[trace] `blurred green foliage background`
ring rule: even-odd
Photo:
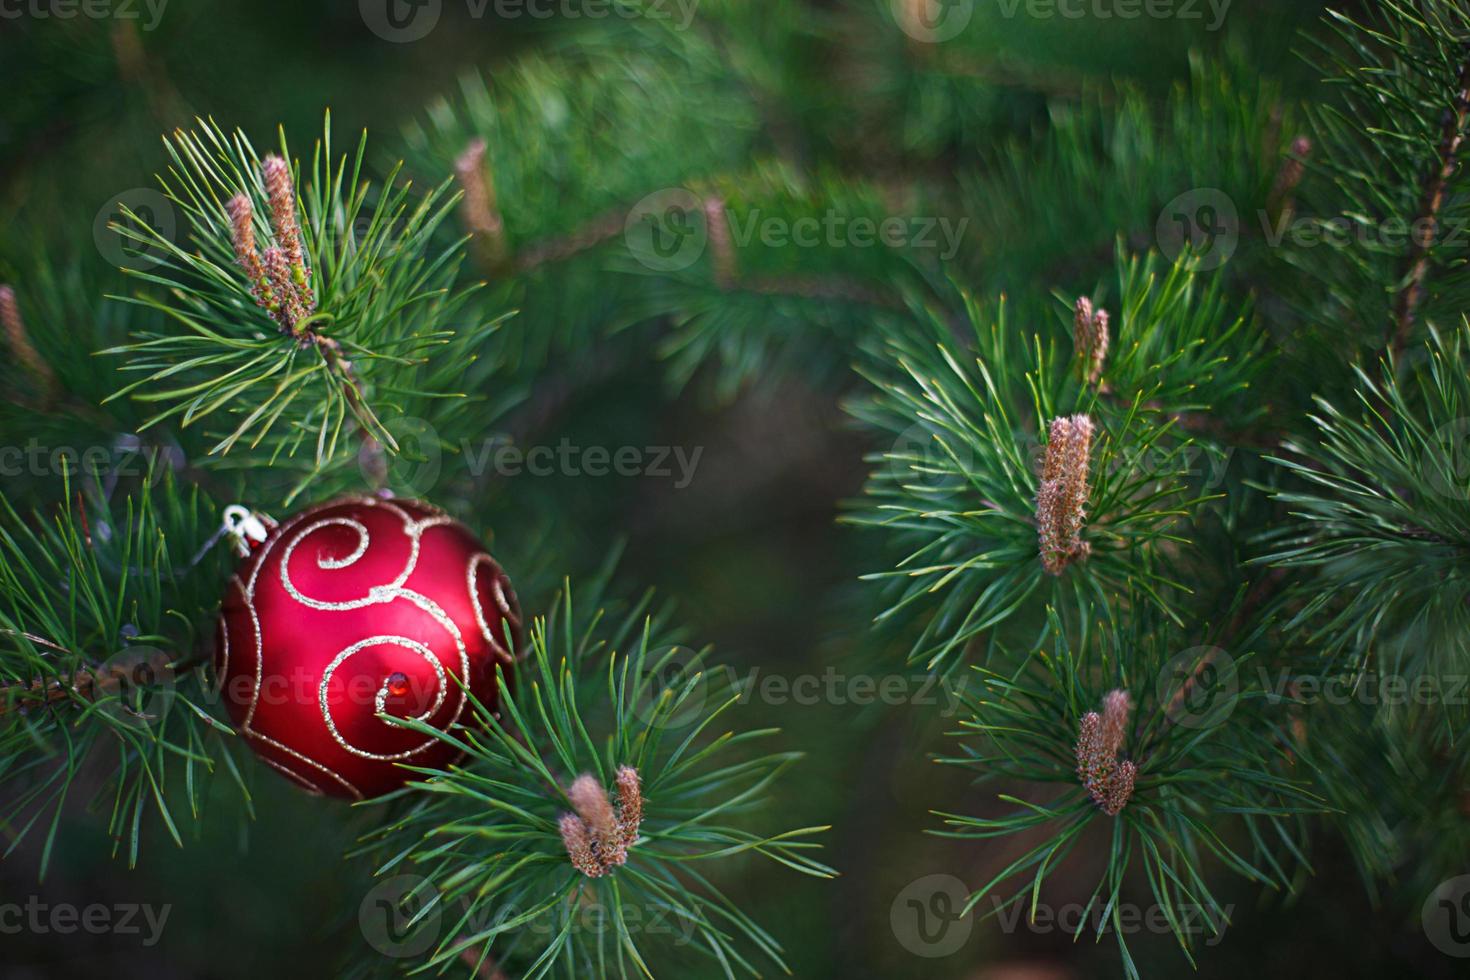
[[[1046,293],[1070,272],[1054,243],[1108,255],[1115,233],[1148,235],[1159,206],[1180,187],[1136,188],[1122,165],[1095,198],[1008,199],[1005,149],[1034,154],[1088,93],[1131,82],[1147,105],[1160,108],[1200,56],[1237,65],[1237,78],[1273,77],[1288,107],[1317,81],[1292,51],[1322,11],[1318,0],[1236,0],[1216,32],[1203,20],[1005,17],[995,0],[979,2],[962,57],[919,50],[896,29],[882,0],[705,0],[692,27],[731,47],[760,88],[755,154],[903,189],[966,186],[979,206],[956,267],[973,290]],[[150,183],[165,161],[158,136],[203,115],[269,144],[279,123],[304,148],[329,106],[342,141],[364,127],[380,173],[404,151],[403,129],[474,70],[491,84],[522,54],[600,43],[616,25],[581,18],[474,15],[464,0],[446,0],[438,27],[417,43],[392,44],[371,32],[356,2],[169,0],[152,29],[146,5],[139,20],[41,17],[1,3],[0,48],[0,281],[21,279],[40,252],[84,268],[98,292],[124,290],[92,238],[115,194]],[[549,552],[591,566],[618,537],[629,541],[621,575],[677,599],[685,623],[743,675],[889,673],[902,656],[868,629],[873,603],[855,577],[880,563],[867,539],[835,525],[840,501],[860,491],[868,446],[840,412],[844,370],[786,372],[762,378],[729,400],[698,378],[671,399],[651,353],[640,351],[591,380],[579,378],[543,431],[581,445],[704,447],[694,480],[685,488],[660,479],[514,476],[495,534],[545,534]],[[918,747],[939,747],[951,722],[936,705],[750,704],[748,725],[777,724],[809,755],[781,797],[783,825],[832,824],[827,859],[845,876],[826,884],[751,861],[728,893],[779,935],[799,977],[920,977],[1030,980],[1111,975],[1116,968],[1114,947],[985,922],[953,957],[921,961],[902,948],[889,924],[890,904],[909,881],[943,871],[978,886],[1014,859],[1023,841],[988,847],[933,838],[931,808],[957,808],[970,792],[962,775],[931,764]],[[68,818],[49,878],[38,884],[35,837],[0,864],[0,902],[145,902],[172,908],[156,946],[127,935],[0,935],[0,977],[333,977],[362,941],[354,920],[367,869],[339,857],[372,814],[310,799],[280,781],[258,781],[258,820],[247,822],[222,793],[185,850],[155,835],[138,870],[129,872],[80,806]],[[1372,907],[1340,846],[1325,834],[1303,895],[1288,903],[1226,879],[1236,919],[1200,962],[1201,977],[1454,975],[1417,930],[1417,908]],[[1189,969],[1165,934],[1132,943],[1147,976],[1177,976]],[[1073,858],[1076,875],[1055,878],[1050,903],[1082,902],[1096,876],[1083,846]],[[678,158],[682,132],[646,120],[659,152]],[[1210,144],[1179,149],[1180,156],[1210,156]]]

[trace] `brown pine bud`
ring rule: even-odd
[[[562,839],[572,865],[586,876],[596,878],[605,874],[606,870],[598,860],[593,847],[593,843],[587,827],[581,819],[572,814],[563,814],[558,823]]]
[[[284,249],[273,245],[266,249],[263,256],[263,263],[269,290],[269,296],[265,306],[282,328],[290,332],[296,332],[297,325],[309,315],[296,290],[292,288],[292,277],[288,258]]]
[[[1102,748],[1102,717],[1096,712],[1089,712],[1081,719],[1076,753],[1078,761],[1078,774],[1083,783],[1089,790],[1095,785],[1100,785],[1110,773],[1113,765],[1113,757],[1105,753]]]
[[[728,289],[734,286],[738,277],[738,265],[729,232],[729,227],[724,200],[718,197],[710,197],[705,200],[704,207],[707,232],[713,263],[714,281],[719,288]]]
[[[261,170],[269,201],[271,222],[277,242],[285,251],[289,259],[294,260],[298,258],[301,247],[296,217],[296,205],[294,185],[289,165],[282,157],[273,154],[266,157],[262,164]]]
[[[1128,759],[1119,763],[1118,756],[1125,740],[1132,708],[1131,698],[1125,690],[1114,690],[1105,696],[1103,713],[1090,712],[1084,716],[1080,724],[1076,752],[1078,777],[1092,799],[1109,816],[1116,816],[1132,797],[1137,774],[1136,764]]]
[[[615,810],[603,786],[589,773],[575,779],[567,794],[577,814],[564,814],[560,821],[561,834],[572,864],[590,877],[599,877],[626,863],[629,850],[638,839],[643,809],[640,779],[636,769],[624,766],[617,771],[618,804]]]
[[[1087,485],[1093,426],[1088,416],[1080,414],[1067,418],[1057,418],[1051,423],[1037,503],[1037,517],[1041,561],[1047,573],[1057,575],[1073,562],[1087,559],[1091,547],[1081,539],[1088,491]]]
[[[1304,175],[1306,163],[1312,153],[1312,142],[1307,136],[1299,136],[1293,141],[1287,159],[1282,162],[1268,199],[1270,212],[1276,216],[1279,222],[1289,219],[1295,208],[1295,192]]]
[[[643,806],[640,777],[636,770],[631,767],[624,766],[619,769],[616,778],[618,789],[618,821],[621,833],[621,842],[624,849],[631,847],[637,840],[642,819]]]
[[[622,833],[616,814],[605,790],[595,777],[585,774],[574,781],[567,794],[575,810],[590,832],[598,859],[605,868],[623,864],[626,860],[626,849],[622,842]]]
[[[296,195],[289,165],[282,157],[269,154],[262,163],[262,176],[266,187],[271,213],[271,222],[275,237],[286,258],[290,272],[291,292],[297,306],[309,312],[315,311],[315,298],[310,286],[311,270],[307,264],[296,209]]]
[[[456,177],[463,193],[460,209],[463,226],[474,238],[475,246],[487,267],[497,269],[504,264],[507,253],[503,220],[498,210],[494,184],[485,164],[487,145],[486,140],[477,138],[471,141],[455,162]]]
[[[568,797],[577,813],[592,831],[597,841],[615,838],[616,834],[616,815],[604,789],[592,775],[584,774],[574,781],[568,792]]]
[[[1102,750],[1114,757],[1121,749],[1124,742],[1133,705],[1130,695],[1126,691],[1119,689],[1109,692],[1104,699],[1102,741]]]
[[[1083,365],[1087,384],[1096,384],[1101,376],[1110,344],[1109,315],[1106,310],[1095,310],[1089,297],[1081,297],[1076,301],[1074,321],[1074,344],[1077,355]]]
[[[241,194],[234,197],[227,203],[226,208],[231,223],[232,239],[237,261],[251,284],[251,291],[260,305],[267,307],[271,290],[261,258],[256,245],[252,205],[248,196]]]
[[[1117,768],[1104,789],[1102,799],[1098,801],[1104,812],[1110,816],[1116,817],[1130,800],[1133,793],[1137,772],[1136,765],[1131,761],[1124,761]]]

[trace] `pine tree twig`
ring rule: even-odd
[[[625,212],[613,211],[604,214],[566,236],[547,239],[529,246],[515,258],[514,267],[517,274],[526,274],[535,271],[544,265],[563,262],[622,234],[625,226]]]
[[[1418,541],[1424,541],[1444,545],[1453,545],[1457,543],[1439,533],[1426,528],[1405,524],[1399,530],[1399,536],[1406,539]]]
[[[379,487],[387,484],[388,462],[385,447],[363,422],[369,411],[359,380],[350,360],[344,356],[341,344],[332,338],[308,330],[304,335],[313,343],[334,374],[340,379],[359,440],[359,458],[364,469]]]
[[[738,262],[729,233],[729,229],[724,200],[718,197],[709,197],[704,203],[709,245],[711,250],[714,280],[717,286],[723,290],[732,289],[739,277]]]
[[[1272,567],[1247,592],[1239,607],[1223,630],[1219,633],[1215,642],[1222,646],[1227,645],[1244,630],[1250,619],[1265,601],[1278,590],[1281,584],[1288,574],[1288,570],[1282,567]],[[1190,678],[1181,690],[1181,694],[1187,696],[1188,690],[1192,685],[1194,678]]]
[[[738,290],[762,295],[781,296],[796,298],[853,302],[881,308],[895,310],[902,309],[902,303],[895,298],[880,291],[856,282],[841,279],[806,276],[768,276],[743,279],[736,285]]]
[[[1277,566],[1269,569],[1248,591],[1229,621],[1214,637],[1212,644],[1222,648],[1226,647],[1246,629],[1252,617],[1266,600],[1277,592],[1282,582],[1289,574],[1287,569]],[[1175,693],[1165,716],[1173,719],[1181,705],[1186,703],[1207,669],[1214,663],[1213,655],[1202,657],[1194,670]]]
[[[104,431],[115,431],[118,426],[117,420],[100,410],[98,406],[68,388],[56,375],[50,363],[35,347],[30,338],[30,332],[19,307],[19,297],[12,285],[0,283],[0,329],[17,362],[33,377],[41,396],[36,402],[13,391],[10,396],[15,403],[25,408],[43,412],[67,412]]]
[[[1448,185],[1459,165],[1459,155],[1466,133],[1466,124],[1470,114],[1470,54],[1468,52],[1458,79],[1458,91],[1452,105],[1445,109],[1436,158],[1437,166],[1427,177],[1418,213],[1413,224],[1414,234],[1407,257],[1404,283],[1395,301],[1394,327],[1389,339],[1389,348],[1396,354],[1402,353],[1411,340],[1418,309],[1423,299],[1433,246]]]
[[[256,248],[252,201],[244,194],[236,195],[227,204],[236,261],[251,283],[251,293],[280,325],[282,330],[298,339],[303,347],[315,346],[331,373],[339,379],[351,416],[355,420],[365,469],[385,482],[388,468],[383,446],[364,423],[370,416],[365,396],[351,363],[343,354],[340,342],[315,330],[317,299],[311,285],[312,275],[296,211],[296,192],[289,165],[283,157],[273,154],[266,157],[260,169],[267,192],[274,242],[261,253]]]
[[[1283,431],[1273,429],[1257,430],[1237,429],[1217,416],[1202,412],[1176,412],[1169,416],[1184,431],[1192,435],[1205,436],[1228,445],[1266,451],[1278,451],[1287,434]],[[1160,407],[1151,403],[1150,407]]]
[[[1088,74],[1050,64],[1044,72],[1013,58],[995,58],[985,62],[972,57],[964,49],[957,50],[948,45],[926,42],[911,36],[907,47],[920,60],[931,63],[943,75],[974,80],[1004,90],[1039,93],[1045,96],[1074,99],[1095,88]],[[906,0],[912,10],[920,8],[930,0]],[[1098,98],[1111,103],[1116,97],[1110,92],[1101,92]]]
[[[125,665],[117,664],[105,669],[82,669],[72,674],[69,681],[36,679],[28,683],[0,686],[0,717],[17,712],[24,714],[32,708],[44,705],[48,707],[70,702],[78,698],[88,701],[112,693],[131,681],[138,681],[141,675],[161,681],[170,681],[205,663],[207,658],[199,652],[180,660],[162,651],[154,651],[139,662]],[[17,633],[36,643],[64,652],[62,648],[29,634]]]

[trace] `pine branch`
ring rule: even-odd
[[[1458,89],[1453,104],[1445,110],[1441,136],[1437,151],[1437,166],[1426,179],[1421,206],[1411,227],[1416,230],[1406,260],[1404,284],[1395,301],[1395,329],[1389,346],[1400,355],[1412,339],[1415,317],[1423,295],[1431,261],[1431,249],[1438,233],[1441,212],[1449,182],[1459,169],[1459,156],[1470,114],[1470,40],[1465,45],[1466,57],[1458,78]]]
[[[1287,293],[1318,337],[1313,343],[1313,356],[1338,357],[1367,348],[1401,355],[1413,343],[1419,324],[1461,314],[1467,283],[1464,264],[1454,259],[1455,240],[1466,221],[1460,162],[1470,106],[1470,14],[1458,0],[1393,0],[1359,17],[1328,10],[1327,17],[1339,43],[1310,39],[1323,54],[1321,70],[1336,85],[1341,97],[1314,111],[1313,163],[1297,197],[1312,217],[1299,220],[1323,233],[1321,238],[1293,235],[1284,256],[1295,276],[1285,281]],[[1330,262],[1304,250],[1321,246],[1330,249]]]
[[[1161,277],[1155,261],[1120,259],[1121,297],[1116,352],[1105,360],[1096,386],[1075,366],[1073,302],[1065,323],[1022,335],[1022,344],[1012,347],[1016,316],[1002,303],[994,317],[971,300],[967,310],[973,336],[961,346],[945,321],[924,317],[895,326],[883,346],[871,349],[861,370],[877,388],[873,396],[850,406],[859,422],[897,442],[892,450],[875,457],[865,506],[845,520],[889,533],[902,557],[893,570],[865,576],[887,584],[889,603],[879,622],[914,617],[922,623],[910,657],[934,668],[951,669],[970,643],[978,644],[1014,617],[1019,631],[1035,629],[1039,608],[1055,606],[1078,628],[1099,610],[1106,620],[1130,614],[1116,597],[1128,592],[1174,611],[1188,592],[1173,571],[1188,520],[1211,498],[1188,487],[1186,455],[1199,449],[1175,428],[1173,416],[1233,402],[1261,368],[1260,339],[1243,315],[1221,329],[1225,300],[1218,280],[1201,289],[1186,255]],[[1054,438],[1058,419],[1084,418],[1091,433],[1086,463],[1068,464],[1086,474],[1086,488],[1066,489],[1051,469],[1053,443],[1047,439],[1045,460],[1035,458],[1048,428]]]
[[[1228,676],[1216,676],[1208,693],[1195,689],[1192,704],[1216,705],[1211,714],[1182,705],[1188,686],[1199,682],[1201,674],[1168,670],[1181,664],[1175,652],[1190,645],[1189,634],[1150,613],[1148,604],[1133,604],[1140,611],[1126,627],[1099,622],[1080,644],[1069,644],[1053,610],[1052,640],[1040,655],[1011,657],[1008,671],[982,670],[984,690],[965,698],[972,716],[961,725],[961,753],[939,761],[975,770],[980,782],[1020,781],[1027,786],[1060,785],[1060,791],[1041,799],[1002,794],[997,816],[940,813],[946,828],[938,836],[990,840],[1044,829],[1041,842],[972,894],[962,912],[995,915],[1016,902],[1036,902],[1046,881],[1086,840],[1101,848],[1078,858],[1104,867],[1087,905],[1100,907],[1097,934],[1115,932],[1126,976],[1138,977],[1116,914],[1125,882],[1140,874],[1190,963],[1199,934],[1186,915],[1203,911],[1217,935],[1228,922],[1228,911],[1205,882],[1204,854],[1211,853],[1229,870],[1252,881],[1288,892],[1294,887],[1293,863],[1304,863],[1305,817],[1325,810],[1324,801],[1306,787],[1285,746],[1273,736],[1277,726],[1268,701],[1248,685],[1247,654],[1237,651]],[[1227,835],[1221,826],[1226,813],[1244,832]],[[1079,938],[1090,920],[1083,914],[1077,926]],[[1087,833],[1100,821],[1110,833]]]
[[[180,493],[167,472],[129,499],[120,515],[100,497],[69,504],[52,520],[23,520],[5,500],[0,535],[0,782],[6,802],[0,816],[10,833],[12,850],[46,817],[42,872],[46,871],[62,811],[85,760],[99,750],[115,755],[116,767],[92,802],[110,809],[109,832],[133,865],[137,863],[145,809],[155,811],[175,843],[183,844],[174,810],[182,803],[196,815],[207,774],[222,764],[238,784],[248,810],[249,797],[227,744],[230,728],[212,718],[197,651],[203,646],[195,632],[212,620],[223,575],[214,555],[197,551],[212,529],[204,499],[196,492]]]
[[[1269,457],[1300,482],[1276,491],[1275,498],[1291,508],[1293,519],[1262,536],[1269,549],[1257,561],[1307,571],[1312,575],[1292,626],[1309,629],[1310,642],[1332,656],[1344,657],[1349,670],[1362,671],[1373,656],[1384,668],[1411,678],[1460,672],[1470,663],[1470,582],[1463,573],[1464,556],[1470,545],[1470,489],[1462,460],[1464,420],[1470,412],[1470,382],[1463,369],[1470,329],[1464,327],[1445,337],[1432,330],[1425,371],[1400,379],[1396,360],[1389,356],[1376,379],[1358,370],[1357,417],[1320,398],[1316,440],[1294,439],[1286,444],[1293,458]]]
[[[226,415],[231,428],[219,435],[209,453],[223,455],[237,449],[268,461],[288,460],[305,448],[311,459],[299,489],[332,468],[357,465],[341,436],[397,453],[397,439],[383,420],[386,413],[437,416],[434,405],[464,398],[451,385],[487,368],[473,356],[495,332],[500,320],[478,321],[469,304],[473,290],[454,288],[460,247],[434,251],[433,237],[455,204],[444,182],[416,202],[393,171],[377,194],[362,177],[363,141],[352,159],[332,160],[330,120],[299,193],[288,164],[289,151],[282,137],[281,155],[261,159],[243,134],[228,135],[210,123],[194,134],[177,133],[169,149],[175,163],[162,186],[193,227],[199,251],[191,255],[137,222],[117,230],[127,238],[148,244],[165,256],[156,271],[134,273],[144,282],[167,290],[162,298],[146,294],[127,300],[169,318],[180,331],[139,333],[135,342],[103,352],[128,358],[123,370],[145,375],[112,395],[168,406],[147,420],[150,426],[173,420],[184,426]]]
[[[841,351],[827,337],[899,304],[887,269],[905,269],[915,256],[893,249],[763,249],[759,243],[741,245],[742,262],[734,262],[724,205],[735,200],[742,215],[791,223],[828,212],[867,218],[877,203],[871,189],[773,167],[747,172],[759,110],[748,90],[730,80],[740,67],[727,64],[724,46],[694,30],[651,40],[635,29],[631,37],[611,36],[556,56],[522,58],[492,86],[468,77],[456,102],[432,107],[425,122],[408,131],[412,168],[435,178],[453,171],[466,193],[460,219],[473,240],[482,272],[522,294],[523,330],[532,340],[549,339],[526,363],[533,368],[559,347],[573,354],[592,345],[601,330],[625,329],[632,323],[673,324],[660,348],[674,385],[682,385],[707,361],[721,362],[720,391],[727,396],[756,375],[755,365],[781,358],[831,361]],[[630,216],[659,193],[677,196],[709,241],[686,269],[651,270],[628,235]],[[564,313],[607,298],[614,289],[621,315],[608,323]],[[680,154],[659,153],[649,123],[682,132]],[[550,99],[574,122],[547,130],[542,117]],[[586,171],[568,170],[566,160],[599,161]],[[892,262],[875,262],[874,251],[894,253]]]
[[[651,937],[584,925],[579,908],[590,902],[613,924],[659,909],[697,937],[683,955],[702,953],[726,976],[757,973],[752,953],[784,966],[776,939],[741,912],[697,866],[745,853],[759,854],[804,874],[828,878],[834,872],[807,856],[816,827],[766,837],[740,828],[735,819],[761,810],[774,779],[798,759],[795,753],[749,754],[744,747],[773,731],[712,734],[736,699],[704,662],[704,653],[666,642],[660,622],[648,614],[646,598],[615,618],[578,611],[568,589],[532,631],[531,654],[512,685],[501,677],[502,714],[497,718],[476,702],[474,722],[439,736],[465,751],[466,761],[447,771],[418,770],[424,781],[409,785],[408,809],[369,837],[364,849],[387,859],[382,869],[412,867],[430,883],[463,925],[433,948],[423,967],[495,961],[526,980],[561,974],[648,975],[674,951],[656,949]],[[417,722],[402,721],[417,731],[432,732]],[[618,805],[614,807],[607,788],[615,785]]]
[[[15,711],[26,712],[37,707],[52,707],[68,703],[92,702],[101,697],[113,696],[127,684],[176,683],[179,678],[207,662],[207,657],[197,654],[180,658],[161,651],[148,653],[140,662],[93,669],[79,669],[66,678],[53,680],[36,679],[26,684],[0,685],[0,716]],[[55,647],[43,638],[21,633],[23,638],[40,647],[67,654],[64,649]]]

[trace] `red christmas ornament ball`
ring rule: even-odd
[[[511,672],[521,616],[508,578],[468,530],[434,508],[415,502],[364,497],[338,500],[303,511],[269,531],[231,578],[222,604],[215,664],[223,696],[238,731],[265,762],[312,792],[354,799],[373,798],[399,787],[414,775],[396,763],[441,768],[457,759],[453,747],[430,736],[390,724],[377,714],[416,719],[442,731],[472,712],[459,680],[492,712],[499,707],[494,665]]]

